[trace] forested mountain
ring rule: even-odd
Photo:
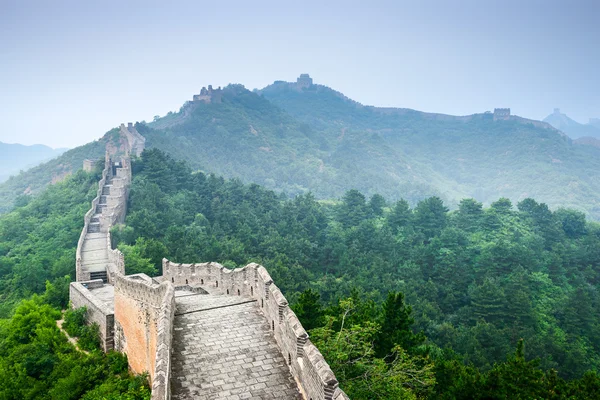
[[[18,144],[10,144],[0,142],[0,182],[4,181],[12,175],[18,174],[20,170],[28,169],[42,162],[58,156],[68,149],[53,149],[44,145],[33,145],[29,146]]]
[[[491,112],[462,117],[425,113],[408,109],[395,109],[364,106],[325,86],[317,85],[299,89],[295,83],[277,82],[258,92],[274,103],[327,138],[330,148],[329,157],[323,161],[325,165],[337,165],[337,160],[342,159],[359,166],[357,173],[350,175],[357,181],[347,186],[358,188],[367,194],[379,193],[391,199],[398,197],[396,186],[417,170],[454,208],[456,202],[465,197],[471,197],[488,204],[500,197],[506,197],[518,201],[532,196],[554,208],[561,206],[583,209],[595,218],[600,217],[598,166],[599,150],[577,145],[549,125],[513,116],[508,120],[495,121]],[[370,173],[376,174],[380,180],[361,179]],[[368,168],[373,159],[377,159],[375,168]],[[393,160],[401,160],[400,165],[392,166]],[[363,146],[376,141],[375,148]]]
[[[511,116],[508,120],[495,120],[491,112],[462,117],[425,113],[407,109],[393,109],[364,106],[321,84],[301,88],[295,83],[277,82],[260,91],[250,92],[240,85],[230,85],[223,89],[219,101],[207,102],[199,101],[187,102],[178,113],[171,113],[148,124],[137,123],[137,130],[147,138],[146,146],[164,150],[177,159],[187,161],[192,168],[262,185],[293,196],[310,192],[320,199],[340,198],[348,189],[357,189],[368,196],[377,193],[392,201],[403,197],[412,205],[423,199],[434,195],[443,199],[454,210],[462,198],[471,197],[488,205],[500,197],[507,197],[515,203],[531,196],[553,208],[566,207],[582,210],[595,219],[600,218],[600,148],[575,144],[566,136],[546,123]],[[53,179],[78,168],[85,157],[99,158],[104,144],[115,132],[111,131],[100,141],[72,150],[50,163],[28,172],[0,186],[0,211],[9,209],[18,194],[38,190]]]
[[[192,171],[190,165],[153,148],[135,160],[126,223],[112,230],[113,241],[125,254],[127,273],[142,272],[159,275],[162,256],[177,262],[216,261],[233,268],[255,261],[266,266],[352,399],[504,399],[511,398],[566,399],[594,399],[600,389],[600,320],[596,310],[600,303],[600,226],[572,209],[549,210],[546,205],[529,198],[514,205],[507,199],[497,199],[489,208],[471,199],[462,200],[456,211],[450,211],[441,199],[432,196],[411,207],[406,201],[388,202],[378,194],[368,197],[356,190],[346,192],[339,203],[317,201],[310,193],[289,200],[261,186]],[[148,390],[142,379],[129,375],[118,355],[85,354],[75,350],[53,323],[68,300],[68,282],[74,277],[74,255],[82,217],[96,191],[97,175],[80,171],[0,217],[0,294],[2,301],[0,331],[0,398],[113,398],[148,399]]]
[[[591,122],[587,124],[582,124],[570,118],[565,113],[561,113],[559,109],[555,109],[553,113],[547,116],[543,121],[546,122],[565,133],[570,137],[574,139],[585,138],[589,138],[600,139],[600,127]]]
[[[287,200],[257,185],[192,172],[190,167],[156,150],[148,150],[133,164],[134,175],[126,224],[113,230],[112,238],[125,255],[127,273],[160,274],[162,256],[177,262],[217,261],[232,269],[253,261],[265,265],[280,286],[352,399],[397,398],[494,399],[521,398],[592,398],[600,387],[600,319],[596,310],[600,303],[600,225],[586,221],[583,214],[566,208],[551,212],[546,205],[529,198],[514,205],[506,198],[499,198],[488,209],[473,199],[462,200],[457,211],[450,211],[439,197],[426,198],[412,208],[404,200],[388,203],[378,194],[369,198],[355,189],[347,192],[340,203],[319,202],[310,194]]]
[[[105,134],[101,139],[67,151],[61,155],[49,161],[16,175],[12,176],[6,181],[0,184],[0,214],[10,210],[18,199],[23,200],[22,195],[35,195],[41,192],[50,184],[56,183],[61,181],[76,171],[82,168],[83,160],[88,159],[99,160],[104,158],[106,145],[109,141],[114,143],[119,141],[118,129],[113,129]]]

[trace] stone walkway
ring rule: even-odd
[[[107,244],[107,234],[98,232],[96,233],[86,233],[85,239],[82,248],[82,268],[84,272],[94,272],[105,271],[108,263]]]
[[[177,308],[174,327],[173,350],[171,371],[172,399],[228,399],[232,400],[245,399],[302,399],[295,382],[270,330],[269,324],[258,308],[256,301],[249,298],[223,295],[195,294],[188,293],[178,293],[176,300]]]

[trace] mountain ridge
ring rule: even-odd
[[[321,199],[340,198],[348,189],[357,189],[370,196],[378,193],[391,200],[404,198],[413,204],[424,198],[437,195],[454,208],[461,198],[472,197],[488,205],[504,196],[516,202],[532,196],[553,208],[566,207],[584,211],[600,220],[600,180],[597,172],[600,168],[600,149],[575,143],[562,132],[542,121],[535,121],[512,115],[499,117],[490,112],[461,116],[456,116],[384,107],[365,106],[324,85],[277,82],[260,90],[250,91],[238,84],[203,91],[184,104],[179,111],[147,123],[136,123],[137,130],[146,138],[148,148],[158,148],[171,154],[175,159],[188,161],[193,169],[254,183],[283,192],[290,196],[311,192]],[[97,151],[74,149],[64,157],[70,156],[66,169],[78,169],[82,160],[100,152],[107,140],[118,140],[113,129],[93,146]],[[31,178],[27,173],[19,179],[21,186],[0,185],[0,200],[14,198]],[[48,164],[44,169],[51,170],[59,165]],[[39,178],[36,188],[47,184]]]
[[[560,109],[556,108],[553,113],[547,116],[543,121],[548,123],[557,129],[563,132],[573,139],[588,138],[600,139],[600,122],[593,122],[596,120],[591,118],[589,124],[582,124],[572,119],[565,114],[560,112]]]
[[[6,143],[0,141],[0,182],[4,181],[21,170],[28,169],[33,167],[40,163],[47,161],[52,158],[59,156],[69,149],[65,148],[52,148],[43,144],[25,145],[17,143]]]

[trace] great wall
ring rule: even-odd
[[[84,218],[84,226],[78,243],[76,255],[76,281],[70,284],[70,299],[73,308],[86,307],[88,323],[98,323],[102,347],[105,351],[116,350],[127,354],[130,369],[136,373],[148,373],[152,389],[152,399],[281,399],[336,400],[348,399],[319,350],[315,347],[285,298],[264,267],[254,263],[231,271],[217,263],[179,264],[163,259],[163,276],[151,277],[144,274],[125,275],[125,261],[122,252],[112,248],[110,230],[115,224],[124,222],[127,208],[128,192],[132,177],[130,154],[140,155],[144,148],[144,139],[130,123],[121,126],[120,135],[127,145],[123,156],[107,152],[97,194]],[[86,160],[83,167],[90,170],[95,163]]]

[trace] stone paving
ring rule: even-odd
[[[108,306],[110,310],[114,311],[114,286],[110,284],[104,284],[102,287],[90,289],[90,292],[97,298]]]
[[[84,272],[94,272],[105,271],[108,263],[108,257],[106,243],[107,234],[98,232],[99,233],[87,233],[82,248],[82,268]]]
[[[202,294],[178,293],[176,299],[177,309],[174,324],[173,351],[171,369],[172,400],[197,399],[203,400],[214,399],[302,399],[295,382],[270,330],[269,324],[258,308],[256,301],[250,298],[234,296]]]

